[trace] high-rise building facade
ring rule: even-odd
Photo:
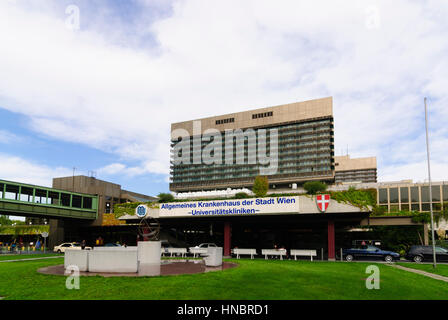
[[[171,147],[171,173],[170,190],[176,192],[251,187],[257,175],[267,175],[271,188],[281,188],[311,180],[334,181],[334,124],[332,108],[332,97],[277,106],[172,124]],[[212,140],[222,147],[222,152],[216,148],[210,153],[221,160],[213,163],[195,161],[209,149]],[[235,132],[242,130],[244,144],[238,145],[238,138],[227,139],[226,134]],[[223,138],[208,138],[207,132],[220,132]],[[260,161],[260,153],[266,152],[266,157],[271,163]],[[180,162],[175,160],[182,154],[187,161]],[[188,150],[179,151],[181,142]],[[179,131],[181,136],[188,138],[187,143],[181,141]],[[256,155],[257,161],[251,161],[251,154]],[[270,169],[268,174],[263,172],[268,166]]]
[[[371,157],[359,158],[351,159],[349,155],[344,156],[335,156],[335,184],[351,182],[373,183],[377,182],[377,162],[376,157]]]

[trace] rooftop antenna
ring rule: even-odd
[[[74,184],[75,170],[78,168],[74,167],[73,168],[72,184],[72,191],[74,192],[75,191],[74,188]]]

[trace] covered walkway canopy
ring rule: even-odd
[[[77,193],[50,188],[9,181],[0,180],[0,214],[8,215],[43,218],[72,218],[88,220],[93,220],[97,218],[98,204],[98,197],[93,195]]]

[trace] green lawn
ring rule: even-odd
[[[435,269],[434,269],[432,264],[427,264],[407,263],[399,263],[399,265],[401,265],[405,267],[412,268],[440,275],[448,277],[448,265],[446,264],[437,264],[437,268]]]
[[[34,258],[50,257],[57,256],[61,256],[61,254],[51,253],[47,254],[12,254],[0,255],[0,261],[11,260],[27,259]]]
[[[66,277],[39,274],[35,271],[41,267],[63,263],[63,258],[42,260],[0,263],[0,297],[7,299],[189,299],[197,300],[214,299],[283,299],[287,300],[310,299],[361,299],[365,300],[378,299],[448,299],[448,284],[444,282],[390,267],[383,264],[378,264],[381,274],[381,288],[377,290],[368,290],[365,286],[365,279],[369,276],[364,272],[369,263],[322,262],[246,260],[231,260],[239,263],[239,267],[219,272],[213,272],[201,274],[173,276],[131,278],[127,277],[106,278],[100,277],[80,277],[80,290],[66,290],[65,285]]]

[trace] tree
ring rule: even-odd
[[[174,196],[172,194],[168,193],[159,193],[157,197],[159,198],[159,202],[162,203],[166,202],[170,202],[174,200]]]
[[[306,182],[303,187],[307,192],[308,194],[313,195],[317,194],[318,193],[326,191],[327,187],[328,186],[324,183],[319,181],[308,181],[310,182]]]
[[[268,178],[264,176],[257,176],[255,179],[253,187],[253,193],[258,197],[262,197],[266,195],[269,188]]]
[[[6,226],[7,224],[8,226],[13,224],[13,221],[9,219],[9,217],[4,215],[0,215],[0,225]]]

